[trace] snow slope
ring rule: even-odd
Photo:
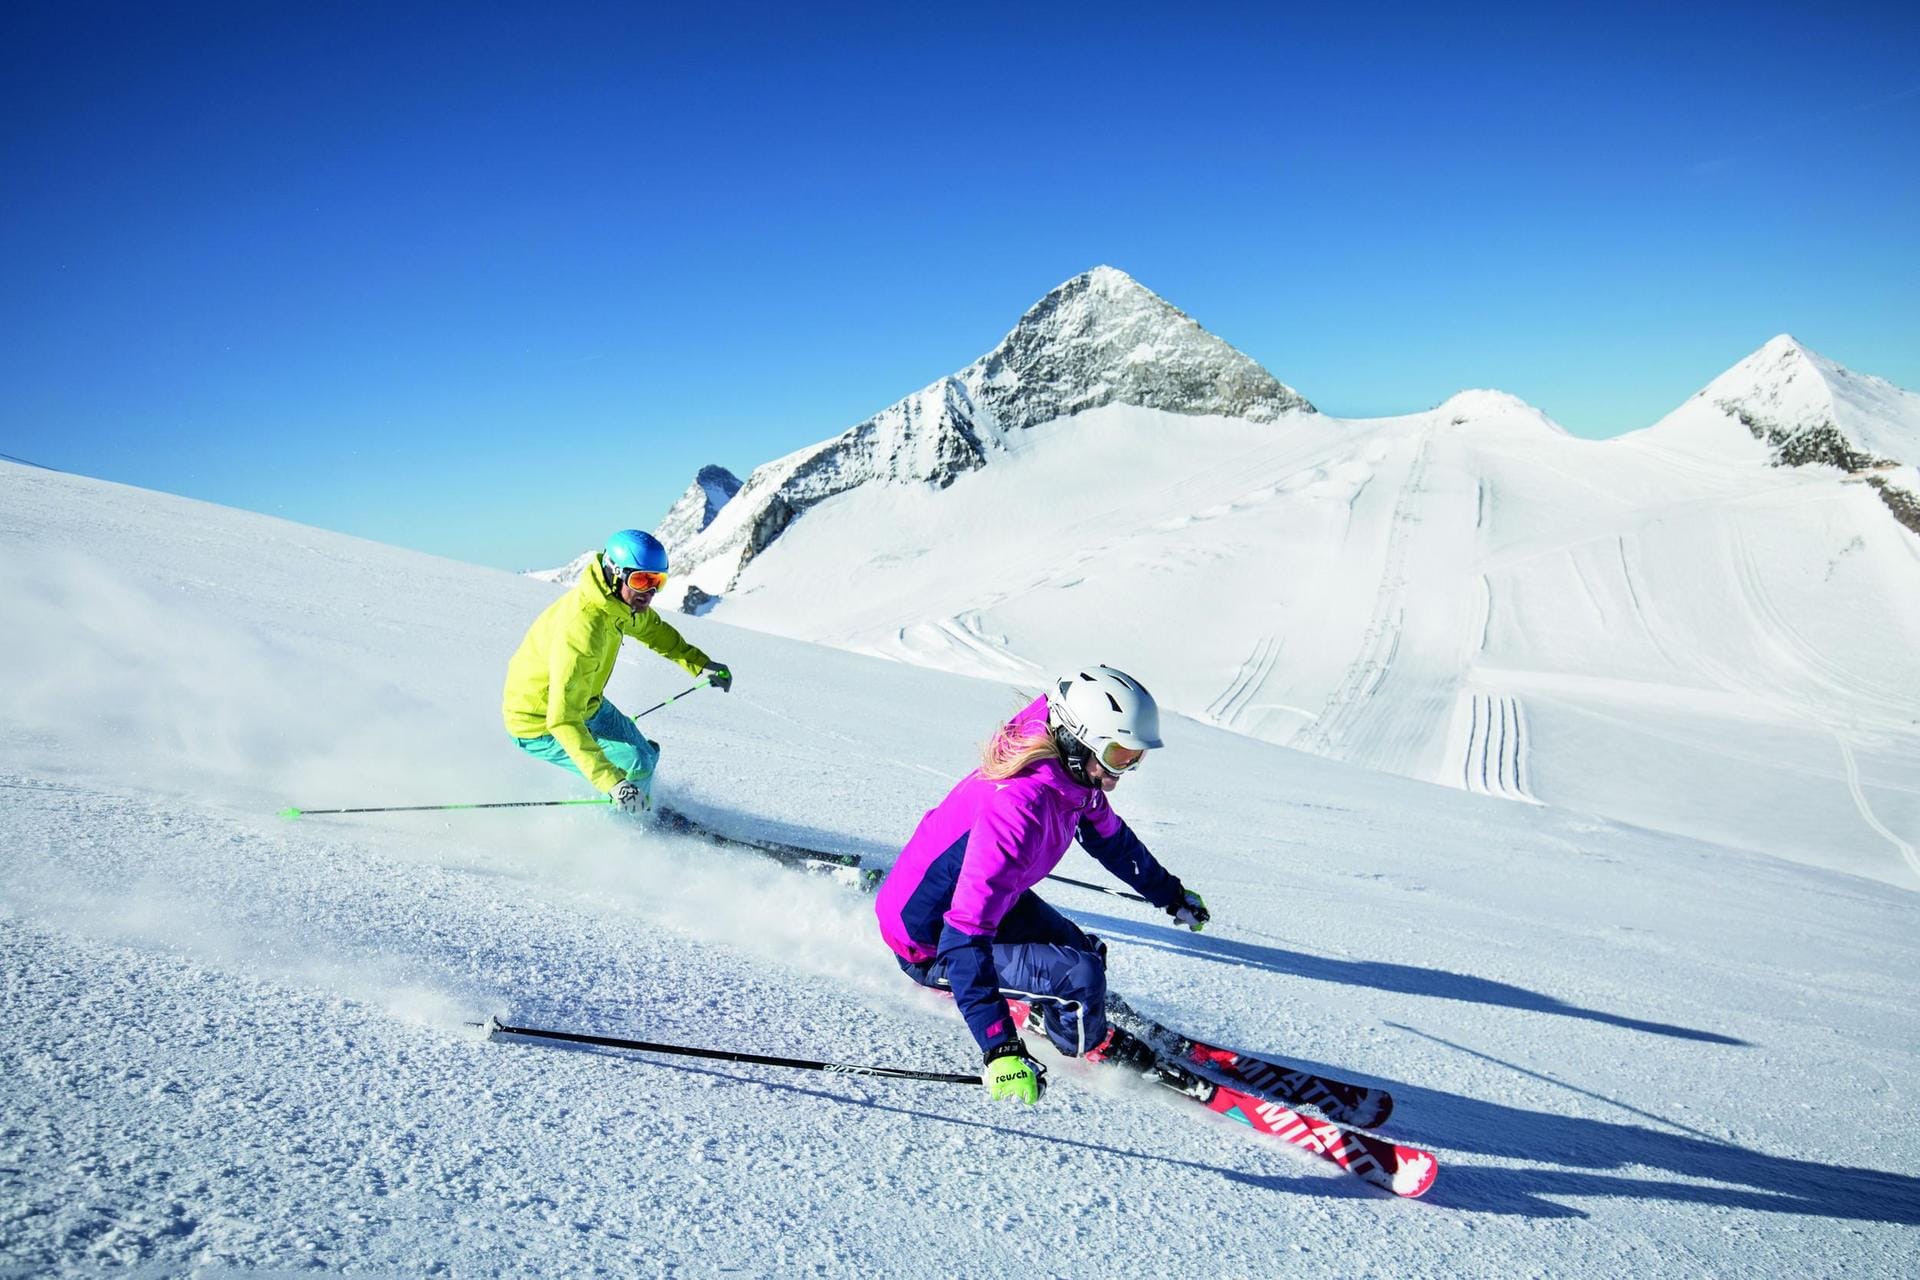
[[[967,1071],[973,1054],[957,1017],[896,973],[861,898],[821,881],[712,853],[585,808],[277,820],[279,807],[577,796],[578,786],[509,746],[494,711],[504,659],[553,586],[150,492],[0,465],[0,948],[9,1033],[0,1043],[0,1266],[27,1275],[324,1269],[413,1275],[1198,1274],[1310,1276],[1908,1274],[1920,1186],[1906,1168],[1920,1019],[1920,895],[1778,859],[1356,768],[1174,716],[1166,749],[1115,795],[1123,814],[1217,912],[1202,936],[1116,900],[1060,885],[1049,898],[1112,942],[1114,984],[1146,1009],[1201,1033],[1389,1085],[1401,1102],[1394,1130],[1440,1152],[1442,1179],[1426,1200],[1404,1203],[1141,1085],[1057,1065],[1055,1089],[1033,1110],[989,1106],[979,1090],[482,1042],[464,1023],[492,1011],[532,1024],[842,1060]],[[735,693],[684,699],[648,723],[666,747],[661,792],[717,820],[886,860],[1017,696],[1015,689],[692,619],[680,625],[738,672]],[[1382,503],[1411,517],[1475,494],[1454,463],[1472,443],[1432,418],[1374,430],[1369,469],[1309,432],[1288,458],[1232,421],[1202,427],[1247,456],[1210,484],[1175,480],[1146,519],[1193,531],[1154,553],[1195,567],[1242,544],[1283,557],[1289,543],[1233,505],[1294,493],[1293,537]],[[1080,601],[1068,576],[1139,573],[1135,516],[1089,503],[1069,512],[1087,555],[1038,583],[1002,574],[1010,600]],[[1215,687],[1214,720],[1284,718],[1285,647],[1265,679]],[[633,655],[612,690],[631,709],[679,688],[681,672]],[[1546,529],[1488,565],[1599,571]],[[1267,602],[1212,602],[1287,623],[1292,579],[1340,567],[1278,558]],[[1762,517],[1837,500],[1786,478],[1748,501]],[[1008,651],[983,625],[896,643]],[[1247,657],[1199,649],[1183,665],[1227,677]],[[1637,661],[1655,663],[1680,624],[1663,618]],[[1132,631],[1090,616],[1104,658]],[[1423,551],[1374,547],[1415,582]],[[1625,680],[1578,692],[1601,709],[1628,695]],[[1653,772],[1649,784],[1680,805],[1689,779]],[[1301,716],[1352,742],[1371,725]],[[1398,611],[1361,598],[1347,629]],[[1061,871],[1098,879],[1098,866],[1074,853]]]
[[[1917,888],[1920,873],[1920,538],[1892,518],[1875,491],[1830,467],[1774,467],[1737,421],[1711,457],[1653,432],[1606,443],[1577,439],[1513,396],[1474,390],[1425,413],[1370,421],[1299,415],[1264,424],[1114,405],[1024,432],[1015,455],[944,487],[869,484],[814,506],[746,568],[712,616],[729,623],[952,671],[1033,684],[1092,650],[1147,677],[1164,705],[1251,736],[1443,785],[1581,810]]]

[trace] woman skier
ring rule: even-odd
[[[1165,870],[1108,804],[1107,795],[1150,749],[1161,747],[1157,705],[1148,691],[1124,672],[1101,666],[1066,674],[998,731],[984,748],[982,764],[958,783],[941,804],[926,814],[880,888],[875,907],[882,936],[908,975],[925,986],[949,989],[983,1053],[983,1081],[993,1098],[1036,1103],[1044,1089],[1044,1068],[1030,1057],[1007,999],[1013,996],[1039,1014],[1046,1034],[1064,1054],[1152,1068],[1154,1055],[1146,1044],[1106,1021],[1105,946],[1043,902],[1032,890],[1057,865],[1075,838],[1106,868],[1182,924],[1198,932],[1210,917],[1202,899]]]

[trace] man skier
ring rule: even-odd
[[[694,675],[706,674],[712,687],[729,692],[732,673],[687,641],[650,607],[669,574],[666,548],[652,534],[631,529],[617,532],[584,568],[576,585],[537,617],[510,660],[503,695],[504,724],[521,750],[579,773],[628,814],[640,815],[651,805],[651,783],[660,747],[640,733],[635,722],[603,696],[624,637],[631,637]]]
[[[1148,691],[1125,673],[1103,666],[1070,672],[998,730],[984,750],[982,765],[962,779],[922,820],[878,892],[875,907],[882,936],[906,974],[925,986],[949,989],[983,1053],[983,1081],[993,1098],[1037,1102],[1044,1088],[1044,1069],[1026,1050],[1007,999],[1013,996],[1041,1016],[1044,1033],[1064,1053],[1153,1071],[1158,1063],[1151,1047],[1106,1020],[1106,947],[1038,898],[1031,890],[1055,867],[1075,838],[1105,867],[1183,925],[1198,932],[1211,917],[1202,899],[1164,869],[1109,805],[1106,794],[1153,749],[1161,746],[1157,705]]]

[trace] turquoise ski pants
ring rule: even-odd
[[[659,758],[659,747],[640,732],[636,723],[610,701],[604,700],[599,709],[587,722],[586,729],[596,740],[614,767],[623,771],[650,799],[652,778]],[[538,758],[563,767],[579,775],[580,771],[566,751],[551,734],[530,738],[514,738],[515,743],[524,751]]]

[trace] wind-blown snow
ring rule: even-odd
[[[1391,1130],[1440,1153],[1442,1177],[1425,1201],[1395,1202],[1322,1164],[1142,1086],[1058,1063],[1050,1095],[1033,1110],[990,1106],[981,1090],[484,1042],[465,1023],[493,1011],[530,1024],[846,1061],[970,1071],[971,1043],[951,1008],[898,975],[861,898],[828,883],[665,838],[594,808],[275,819],[278,808],[567,797],[581,787],[507,743],[495,707],[506,656],[554,587],[246,514],[64,475],[0,464],[0,836],[0,943],[8,1025],[0,1046],[0,1265],[26,1274],[326,1269],[397,1274],[832,1274],[1619,1275],[1906,1274],[1920,1212],[1905,1088],[1920,1066],[1920,896],[1849,876],[1537,805],[1507,803],[1305,755],[1176,715],[1156,756],[1114,798],[1138,831],[1215,909],[1215,927],[1192,936],[1151,911],[1062,885],[1047,896],[1111,942],[1114,984],[1148,1010],[1210,1037],[1388,1085],[1400,1102]],[[736,691],[685,698],[647,722],[665,747],[661,794],[716,820],[887,860],[1023,690],[689,619],[676,623],[737,671]],[[1329,428],[1276,457],[1240,422],[1201,424],[1221,453],[1215,477],[1169,477],[1167,498],[1139,516],[1085,502],[1042,529],[1085,555],[1031,588],[1069,610],[1080,604],[1066,573],[1139,575],[1138,523],[1224,531],[1269,489],[1331,526],[1393,496],[1425,446],[1425,492],[1472,502],[1435,429],[1380,430],[1357,460]],[[1220,657],[1137,650],[1122,617],[1082,613],[1082,647],[1169,688]],[[1487,570],[1510,591],[1555,557],[1606,605],[1647,567],[1608,582],[1548,525]],[[1136,609],[1195,609],[1218,540],[1158,544],[1190,594],[1140,596]],[[637,654],[615,672],[613,696],[633,710],[683,687],[684,673]],[[1251,678],[1212,708],[1221,722],[1293,715]],[[1342,568],[1288,561],[1277,541],[1268,602],[1279,622],[1301,576]],[[1784,476],[1755,514],[1837,500]],[[1016,464],[1008,515],[1047,482],[1043,450]],[[1581,694],[1597,722],[1634,683],[1624,674]],[[1313,629],[1276,627],[1269,669],[1280,671]],[[1692,782],[1651,768],[1645,784],[1678,807]],[[900,554],[963,561],[909,527]],[[950,641],[1007,651],[981,621]],[[1530,733],[1561,722],[1528,701]],[[1658,665],[1662,627],[1632,661]],[[1076,852],[1063,873],[1102,876]],[[1001,625],[1038,627],[1030,604]]]

